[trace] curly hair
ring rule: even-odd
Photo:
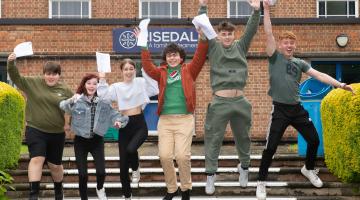
[[[181,58],[182,58],[182,62],[180,64],[184,63],[186,58],[186,54],[184,49],[180,46],[175,43],[171,43],[169,44],[165,47],[163,51],[162,56],[163,61],[167,62],[166,61],[166,55],[170,53],[179,53]]]

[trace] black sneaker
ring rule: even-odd
[[[189,189],[185,191],[182,191],[181,193],[181,197],[182,195],[181,200],[190,200],[190,191],[192,190]]]
[[[164,196],[163,200],[172,200],[172,198],[178,195],[178,191],[177,191],[173,193],[166,193],[165,198]]]

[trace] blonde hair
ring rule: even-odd
[[[279,35],[279,40],[288,39],[296,40],[297,39],[295,34],[293,32],[289,31],[287,31],[283,32],[283,33]]]

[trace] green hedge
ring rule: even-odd
[[[360,182],[360,83],[350,85],[356,90],[356,95],[352,95],[352,93],[339,89],[331,91],[323,100],[321,106],[321,112],[323,132],[325,156],[325,161],[327,166],[330,171],[343,181],[348,182]]]
[[[24,129],[25,109],[25,101],[22,95],[15,89],[9,85],[3,82],[0,82],[0,112],[1,110],[0,119],[0,170],[12,168],[16,166],[20,155],[20,151],[22,138],[22,134]]]

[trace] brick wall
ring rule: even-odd
[[[139,17],[139,0],[92,0],[92,18],[130,18]],[[2,18],[48,18],[48,0],[2,0]],[[276,6],[272,8],[272,16],[279,18],[313,18],[317,16],[316,9],[317,7],[316,0],[277,0]],[[209,0],[208,6],[209,8],[209,17],[214,18],[223,18],[227,16],[227,0]],[[198,0],[182,0],[181,13],[182,18],[190,17],[191,18],[197,14],[198,6]]]
[[[43,64],[48,60],[54,60],[60,62],[63,68],[63,79],[74,91],[82,76],[86,73],[96,71],[95,51],[107,52],[112,53],[112,29],[120,26],[99,25],[0,25],[0,48],[3,53],[10,53],[16,44],[25,41],[32,41],[35,54],[40,56],[32,58],[18,59],[18,67],[23,75],[33,75],[41,73]],[[324,25],[274,25],[273,30],[275,37],[284,30],[293,30],[298,37],[297,51],[301,55],[319,53],[330,54],[341,57],[340,53],[360,52],[360,25]],[[245,91],[245,95],[253,105],[253,126],[251,130],[252,138],[264,138],[267,131],[271,108],[271,99],[267,94],[268,82],[267,62],[264,55],[265,41],[263,28],[261,25],[253,41],[250,49],[249,68],[249,77]],[[29,1],[19,0],[2,0],[2,18],[48,18],[48,0],[33,0]],[[119,0],[92,0],[92,18],[127,18],[138,17],[138,0],[127,1]],[[207,105],[211,98],[211,92],[209,80],[209,64],[206,63],[197,81],[196,87],[197,93],[196,124],[196,133],[198,137],[203,137],[203,126]],[[272,9],[272,17],[316,17],[316,0],[278,0],[277,6]],[[209,16],[215,18],[226,17],[227,0],[209,0]],[[112,64],[113,71],[107,80],[111,83],[121,80],[121,73],[118,67],[119,57],[131,57],[135,55],[113,55]],[[193,17],[197,12],[197,1],[182,0],[182,18]],[[335,38],[340,33],[348,33],[350,41],[347,47],[342,49],[336,47]],[[244,25],[240,25],[236,32],[237,38],[241,35]],[[295,136],[295,132],[291,128],[286,135],[291,137]],[[230,130],[226,136],[231,137]]]

